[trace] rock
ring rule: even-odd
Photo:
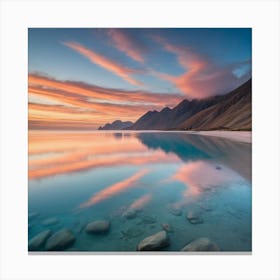
[[[199,238],[193,241],[188,244],[183,248],[182,247],[181,251],[220,251],[220,248],[217,246],[218,245],[209,239],[204,237],[203,238]]]
[[[126,241],[131,240],[129,239],[135,238],[142,235],[144,232],[144,231],[138,228],[130,228],[126,230],[122,230],[121,233],[121,239],[122,239]]]
[[[46,249],[49,251],[58,251],[63,250],[69,247],[74,243],[76,239],[75,237],[70,230],[66,229],[63,229],[53,234],[47,241],[46,245]]]
[[[110,222],[109,222],[105,220],[101,220],[99,221],[94,221],[88,224],[87,225],[85,229],[86,232],[89,233],[95,234],[96,233],[104,233],[109,231],[110,227]]]
[[[200,189],[204,192],[213,192],[214,189],[213,186],[204,186],[204,187]]]
[[[29,239],[28,246],[28,250],[31,251],[36,251],[43,247],[48,238],[51,236],[51,230],[46,230],[41,232],[35,236],[30,240]]]
[[[180,208],[170,207],[168,208],[170,213],[175,216],[181,216],[182,214],[182,210]]]
[[[156,251],[169,245],[169,239],[167,235],[166,231],[161,231],[144,239],[138,244],[137,249],[139,251]]]
[[[219,166],[216,166],[217,171],[218,170],[219,170],[223,169]]]
[[[161,225],[163,229],[167,232],[173,232],[174,231],[172,227],[168,224],[166,223],[162,223]]]
[[[186,213],[186,217],[190,223],[195,224],[200,224],[204,222],[200,212],[198,211],[191,210]]]
[[[115,210],[110,214],[110,218],[119,217],[119,216],[123,216],[125,211],[127,210],[127,207],[123,206]]]
[[[154,224],[158,221],[157,220],[156,216],[152,215],[154,216],[145,216],[141,217],[140,221],[136,223],[138,224],[136,225],[145,225]]]
[[[56,218],[47,218],[49,219],[44,219],[46,220],[42,221],[42,225],[47,226],[53,225],[58,223],[60,221]]]
[[[123,213],[123,217],[127,218],[128,219],[132,219],[136,218],[137,214],[137,211],[132,209],[133,210],[128,210]]]

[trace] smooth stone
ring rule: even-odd
[[[181,216],[182,214],[182,210],[180,208],[170,207],[168,208],[170,213],[175,216]]]
[[[69,247],[74,243],[76,239],[75,237],[70,230],[66,229],[63,229],[53,234],[47,241],[46,245],[46,249],[49,251],[58,251],[63,250]]]
[[[101,221],[96,221],[90,222],[90,223],[86,225],[85,230],[88,233],[104,233],[109,231],[110,227],[110,222],[105,220],[99,220]]]
[[[144,239],[138,244],[137,249],[139,251],[156,251],[169,245],[169,239],[167,235],[166,231],[161,231]]]
[[[161,225],[163,229],[167,232],[173,232],[174,231],[172,227],[168,224],[166,223],[162,223]]]
[[[128,210],[123,213],[123,217],[127,218],[128,219],[132,219],[136,218],[137,214],[137,211],[135,210]]]
[[[133,227],[131,228],[130,228],[126,230],[122,230],[121,233],[121,239],[128,241],[129,240],[133,238],[135,238],[142,235],[144,232],[143,230],[138,228],[139,227]]]
[[[188,244],[183,248],[182,247],[181,251],[220,251],[220,248],[217,246],[218,245],[209,239],[204,237],[203,238],[199,238],[193,241]]]
[[[42,225],[47,226],[53,225],[58,223],[60,221],[56,218],[47,218],[49,219],[44,219],[46,220],[42,221]]]
[[[140,221],[137,222],[137,225],[145,225],[154,224],[158,221],[157,220],[156,216],[152,215],[153,216],[144,216],[140,217]]]
[[[186,213],[186,217],[190,223],[195,224],[200,224],[204,222],[200,212],[192,210],[191,210]]]
[[[30,251],[34,251],[38,250],[43,247],[43,246],[47,240],[51,235],[51,230],[46,230],[41,232],[35,236],[30,240],[29,239],[28,246],[28,250]]]

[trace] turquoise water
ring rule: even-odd
[[[131,132],[127,131],[111,132],[81,132],[29,131],[29,170],[28,207],[29,211],[28,230],[29,239],[49,228],[53,233],[64,228],[71,230],[77,240],[64,251],[135,251],[138,243],[146,237],[163,230],[162,224],[167,224],[173,229],[168,235],[171,244],[160,251],[179,251],[187,244],[198,237],[207,237],[216,243],[222,251],[251,251],[252,232],[251,215],[252,208],[251,199],[252,192],[251,179],[251,144],[235,142],[220,138],[203,136],[178,132]],[[89,222],[104,219],[111,223],[109,232],[96,235],[87,233],[84,228]],[[191,224],[185,215],[189,210],[199,211],[204,222],[198,224]],[[129,219],[125,215],[129,209],[136,215]],[[46,247],[42,246],[39,250],[44,251]],[[182,213],[179,217],[174,211]],[[45,221],[52,218],[52,222]]]

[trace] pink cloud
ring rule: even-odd
[[[167,42],[163,38],[156,37],[155,40],[163,45],[164,49],[169,52],[175,54],[179,65],[186,71],[180,75],[176,76],[163,73],[155,72],[153,73],[160,78],[168,81],[175,85],[181,92],[192,98],[204,98],[215,95],[226,93],[250,78],[250,73],[241,77],[237,77],[233,72],[237,67],[252,63],[249,61],[244,61],[224,67],[220,67],[216,65],[207,57],[199,53],[188,47],[178,46],[173,45]]]
[[[74,50],[88,59],[93,63],[98,65],[103,68],[113,73],[129,83],[135,85],[142,85],[142,83],[136,80],[129,75],[134,74],[138,72],[137,70],[131,68],[125,67],[122,65],[113,60],[103,56],[97,53],[92,50],[87,48],[80,44],[76,42],[63,42],[63,44],[70,48]]]
[[[128,35],[119,29],[108,29],[108,34],[113,41],[115,45],[116,48],[123,52],[128,56],[134,60],[143,63],[144,61],[143,50],[139,47],[137,43],[132,40]]]

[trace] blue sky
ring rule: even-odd
[[[184,99],[203,98],[219,94],[224,94],[240,85],[251,77],[252,36],[250,28],[208,28],[132,29],[58,28],[31,28],[28,35],[29,79],[29,101],[32,105],[30,117],[34,119],[34,124],[47,125],[47,120],[43,117],[49,110],[53,116],[54,121],[56,116],[59,123],[67,122],[67,115],[76,110],[77,120],[72,125],[84,117],[77,112],[90,112],[96,115],[95,119],[103,119],[102,122],[115,119],[130,120],[135,120],[148,109],[159,109],[165,106],[175,106],[177,101]],[[106,99],[101,98],[105,91],[107,95]],[[96,126],[102,120],[94,122]],[[73,82],[76,86],[73,93]],[[99,105],[104,103],[104,109]],[[102,118],[102,109],[105,114]],[[107,110],[111,112],[110,118]]]

